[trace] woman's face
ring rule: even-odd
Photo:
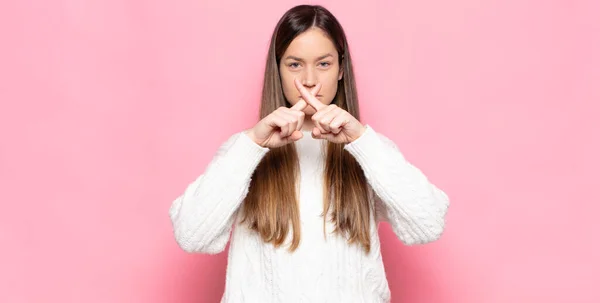
[[[313,28],[297,36],[291,43],[286,50],[281,59],[279,69],[283,89],[285,97],[292,106],[296,104],[300,99],[301,95],[294,83],[294,78],[296,78],[309,90],[318,83],[321,83],[321,88],[317,94],[317,98],[324,104],[329,105],[335,96],[337,91],[338,80],[342,79],[343,73],[338,63],[338,54],[334,45],[327,35],[321,29]],[[305,114],[310,116],[316,112],[313,107],[307,106],[304,110]]]

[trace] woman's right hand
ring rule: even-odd
[[[304,120],[305,115],[303,111],[308,105],[305,100],[301,99],[291,108],[284,107],[280,107],[262,119],[252,128],[245,132],[254,142],[263,147],[272,148],[277,148],[296,141],[302,138],[303,134],[301,130]],[[316,95],[319,91],[322,85],[318,84],[311,90],[311,94]]]

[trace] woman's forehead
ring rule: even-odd
[[[337,52],[333,43],[329,37],[320,29],[311,29],[299,35],[291,42],[283,56],[284,58],[291,57],[291,59],[300,60],[320,60],[328,56],[337,57]]]

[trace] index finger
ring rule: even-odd
[[[292,105],[291,109],[301,111],[308,106],[308,103],[302,98],[300,98],[298,102],[293,106]],[[313,96],[317,94],[320,90],[321,86],[320,82],[319,84],[312,88],[310,92]]]
[[[294,82],[302,97],[305,101],[317,111],[318,111],[326,107],[323,103],[322,103],[314,96],[301,84],[299,80],[295,78]]]
[[[291,107],[292,110],[296,110],[301,111],[308,105],[303,99],[300,99],[295,105]]]

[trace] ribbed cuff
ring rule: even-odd
[[[359,163],[366,163],[370,160],[377,161],[385,161],[389,157],[387,151],[392,147],[387,145],[374,130],[370,125],[366,125],[366,130],[360,137],[351,143],[347,144],[344,148],[350,152],[355,157]],[[396,156],[400,156],[404,161],[403,155],[398,152]]]
[[[237,138],[227,152],[227,158],[234,161],[226,161],[229,163],[235,163],[234,171],[239,172],[253,172],[262,159],[270,149],[257,144],[243,132],[240,132]]]

